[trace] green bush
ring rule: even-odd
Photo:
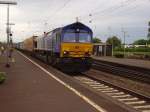
[[[113,55],[117,58],[124,58],[124,54],[118,53],[117,53]]]
[[[124,51],[124,49],[120,47],[117,47],[113,50],[116,51],[120,51],[120,52]]]
[[[2,84],[6,79],[6,73],[2,72],[0,72],[0,84]]]

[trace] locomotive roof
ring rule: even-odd
[[[75,22],[75,23],[67,25],[67,26],[57,28],[47,33],[48,34],[51,32],[55,33],[53,32],[59,32],[64,31],[68,29],[82,29],[87,31],[91,33],[93,33],[91,29],[87,26],[79,22]]]
[[[87,26],[79,22],[77,22],[72,24],[71,24],[61,28],[63,29],[61,30],[74,29],[79,29],[77,28],[82,29],[83,29],[88,31],[92,33],[92,30]]]

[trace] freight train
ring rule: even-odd
[[[57,28],[47,33],[45,33],[41,36],[33,36],[27,39],[22,42],[17,44],[17,48],[21,50],[27,51],[31,53],[31,54],[35,56],[40,55],[45,57],[46,62],[52,64],[50,65],[56,66],[61,69],[68,72],[84,72],[90,69],[92,64],[92,59],[91,57],[93,48],[92,41],[93,33],[91,29],[85,25],[79,22],[75,22],[75,23],[67,25],[68,26]]]

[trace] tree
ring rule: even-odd
[[[150,44],[150,38],[147,42],[147,44]]]
[[[96,38],[93,38],[92,42],[95,43],[101,43],[101,40],[100,39],[95,37]]]
[[[137,45],[146,45],[148,41],[144,39],[140,39],[138,40],[137,40],[132,44]]]
[[[149,27],[149,32],[147,36],[147,37],[150,41],[150,29]]]
[[[121,45],[121,41],[118,37],[114,36],[109,38],[108,38],[106,42],[108,44],[114,45],[113,46],[114,48],[122,46]]]

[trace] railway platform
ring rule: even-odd
[[[6,61],[6,57],[4,56],[0,56],[1,60],[0,61],[0,72],[6,72],[7,74],[7,80],[1,85],[0,86],[0,111],[5,112],[41,112],[131,112],[136,112],[135,110],[121,103],[116,101],[113,99],[102,93],[99,93],[91,88],[84,85],[80,85],[79,82],[63,74],[46,64],[34,58],[26,56],[20,52],[16,51],[14,51],[13,55],[13,59],[9,60],[11,66],[8,68],[5,67]]]
[[[143,68],[148,69],[150,69],[150,61],[148,60],[144,60],[132,59],[122,58],[108,57],[103,57],[93,56],[93,59],[103,61],[115,63],[119,64],[124,65],[135,67]]]
[[[13,56],[14,58],[13,62],[11,62],[11,67],[9,68],[5,68],[5,58],[2,59],[0,63],[0,71],[2,72],[6,72],[7,74],[7,79],[4,84],[0,85],[0,111],[3,112],[98,112],[97,110],[84,100],[80,97],[61,84],[53,78],[47,74],[47,72],[42,69],[43,68],[38,67],[20,54],[19,52],[15,51]]]

